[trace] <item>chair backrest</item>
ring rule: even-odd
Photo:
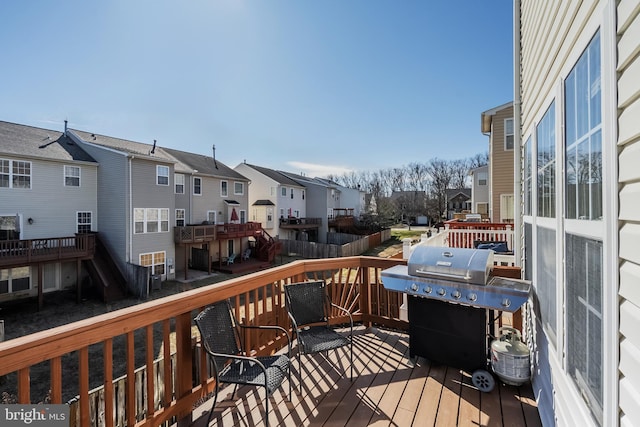
[[[202,339],[202,344],[207,351],[218,353],[234,355],[241,354],[242,350],[240,343],[239,332],[234,318],[231,311],[231,307],[227,299],[208,306],[195,317],[195,322],[200,332]]]
[[[299,327],[306,324],[324,322],[328,321],[326,306],[328,300],[327,297],[326,283],[322,281],[314,281],[312,282],[304,282],[286,285],[284,288],[287,308],[294,318]]]

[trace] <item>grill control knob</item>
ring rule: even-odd
[[[444,296],[446,294],[446,290],[443,288],[439,288],[437,292],[439,296]]]
[[[424,292],[428,294],[432,293],[433,290],[431,286],[426,286],[424,290]]]
[[[476,301],[478,297],[477,294],[472,292],[467,295],[467,299],[471,302],[475,302]]]
[[[507,298],[503,298],[501,302],[501,305],[506,308],[510,306],[511,305],[511,301]]]
[[[456,300],[461,298],[461,292],[457,290],[456,290],[452,292],[451,295]]]
[[[417,284],[413,283],[411,286],[411,290],[415,292],[418,291],[419,288]]]

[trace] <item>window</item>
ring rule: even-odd
[[[166,254],[163,250],[162,252],[139,254],[140,265],[150,267],[152,275],[165,275],[165,264]]]
[[[65,179],[64,184],[65,186],[78,187],[80,186],[80,167],[74,166],[64,166],[64,175]]]
[[[292,187],[290,190],[290,198],[293,199],[294,197],[294,190]]]
[[[227,197],[228,195],[228,182],[226,181],[221,181],[221,197]]]
[[[180,227],[185,226],[185,209],[176,209],[175,212],[176,222],[176,226]]]
[[[287,191],[286,187],[282,187],[281,190],[281,195],[284,197],[288,196],[287,195]]]
[[[555,102],[553,102],[536,128],[537,147],[538,181],[537,185],[538,189],[538,216],[545,217],[555,218],[555,190],[556,182],[555,171],[556,167],[555,160]]]
[[[77,233],[81,234],[85,234],[91,232],[92,224],[92,212],[77,212]]]
[[[185,175],[183,174],[176,174],[178,173],[174,174],[175,189],[175,193],[178,194],[184,194],[185,189],[184,187],[185,179]]]
[[[487,172],[479,172],[477,175],[478,181],[478,185],[481,186],[486,186],[487,184],[487,179],[488,175]]]
[[[532,158],[531,137],[528,137],[524,145],[524,209],[523,214],[528,216],[532,215],[532,188],[533,184],[532,171]]]
[[[513,194],[506,195],[501,193],[500,198],[500,210],[501,222],[514,223],[514,198]]]
[[[30,290],[30,268],[26,266],[22,267],[0,270],[0,294],[4,294],[21,291]]]
[[[237,195],[243,195],[244,193],[244,183],[240,182],[234,182],[234,194]]]
[[[303,189],[302,194],[302,200],[306,199],[305,198],[305,192]]]
[[[0,188],[16,188],[31,189],[31,162],[4,159],[0,159]]]
[[[0,215],[0,241],[5,240],[20,240],[20,221],[18,215]]]
[[[198,177],[194,177],[193,180],[193,194],[196,195],[202,195],[201,178]]]
[[[166,166],[157,165],[156,167],[157,175],[157,185],[161,185],[168,186],[169,184],[169,168],[170,167]]]
[[[536,309],[539,310],[538,316],[542,323],[545,330],[550,338],[550,342],[555,343],[556,331],[556,259],[555,230],[541,227],[537,227],[537,239],[538,243],[537,254],[537,279],[535,283],[535,292],[537,299]]]
[[[567,358],[567,370],[574,380],[594,414],[601,414],[603,401],[603,331],[602,298],[603,276],[602,268],[603,260],[603,247],[602,242],[576,235],[566,234],[566,284],[567,312],[566,316],[567,326]]]
[[[240,215],[240,223],[242,224],[246,223],[246,219],[247,217],[246,212],[245,210],[241,210],[239,211]]]
[[[599,35],[597,33],[565,81],[565,102],[566,180],[566,217],[571,219],[594,220],[601,220],[603,211],[602,200],[602,168],[601,97]]]
[[[158,208],[134,208],[134,233],[138,234],[146,233],[169,232],[169,210],[165,208],[156,209]]]
[[[514,122],[513,118],[508,118],[510,119],[505,119],[504,123],[505,135],[505,142],[504,144],[505,150],[513,150],[514,146]]]
[[[216,224],[216,221],[217,215],[216,211],[207,211],[207,222],[211,224]]]
[[[480,203],[477,203],[476,206],[476,213],[481,214],[488,215],[488,203],[484,202]]]

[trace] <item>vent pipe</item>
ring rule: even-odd
[[[215,144],[212,145],[213,157],[214,165],[217,170],[218,168],[215,155]]]
[[[155,153],[156,145],[156,141],[154,138],[153,146],[150,152],[150,154],[154,154]]]

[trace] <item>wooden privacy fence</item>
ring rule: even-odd
[[[389,229],[365,236],[341,233],[328,233],[328,242],[339,242],[339,244],[329,243],[326,244],[322,243],[293,240],[280,240],[283,245],[282,253],[286,255],[297,256],[312,259],[357,256],[379,245],[391,237],[391,231]]]
[[[158,426],[174,420],[190,421],[194,406],[214,390],[215,384],[208,371],[196,368],[207,364],[205,353],[196,351],[199,339],[192,319],[198,311],[212,303],[229,298],[239,319],[246,324],[275,324],[291,330],[284,303],[283,288],[286,284],[308,280],[326,280],[332,301],[351,310],[355,322],[405,329],[409,325],[399,319],[399,308],[402,302],[402,294],[386,290],[380,282],[380,271],[406,261],[369,257],[347,257],[315,260],[302,260],[162,298],[0,343],[0,375],[7,379],[1,390],[15,395],[19,404],[38,402],[43,394],[48,394],[53,405],[69,401],[63,395],[78,396],[72,417],[79,426]],[[287,338],[272,331],[252,330],[245,337],[245,346],[251,354],[271,354],[287,345]],[[336,311],[332,315],[332,323],[343,323],[347,320]],[[173,360],[171,364],[159,363],[160,358]],[[147,376],[146,369],[154,373]],[[124,374],[125,382],[119,381]]]

